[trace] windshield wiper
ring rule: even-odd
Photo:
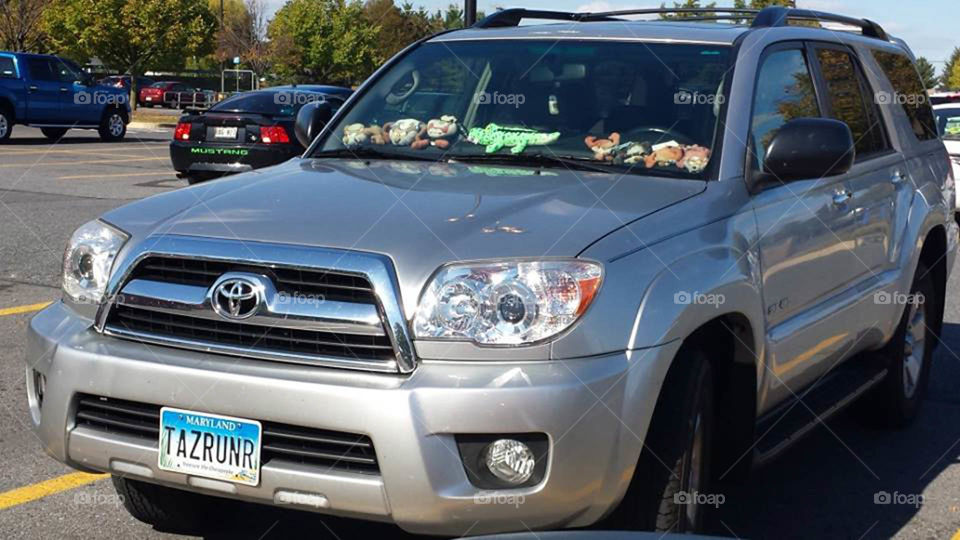
[[[360,147],[351,149],[345,148],[312,153],[308,158],[333,158],[356,159],[375,159],[396,160],[425,161],[434,162],[438,160],[434,157],[395,152],[384,152],[372,147]]]
[[[607,173],[618,171],[625,171],[623,166],[607,162],[602,162],[587,158],[563,157],[550,154],[538,153],[534,154],[495,154],[473,155],[459,155],[450,157],[450,161],[485,163],[499,163],[515,165],[524,165],[542,167],[565,168],[573,170]]]

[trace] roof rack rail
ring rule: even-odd
[[[879,24],[867,19],[862,19],[813,10],[778,7],[767,7],[760,11],[756,16],[751,26],[753,28],[780,27],[788,25],[790,19],[823,22],[833,22],[860,28],[864,36],[880,39],[884,41],[889,41],[889,36]]]
[[[790,20],[804,20],[820,22],[833,22],[860,28],[864,36],[890,41],[889,36],[879,24],[873,21],[813,10],[778,7],[768,7],[761,10],[745,8],[657,8],[621,10],[602,12],[570,12],[513,8],[497,11],[476,23],[473,27],[482,28],[515,27],[524,19],[550,20],[572,22],[623,21],[620,17],[632,15],[657,15],[684,14],[691,15],[678,20],[690,22],[735,20],[740,21],[753,17],[751,28],[766,28],[788,26]]]

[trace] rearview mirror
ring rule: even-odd
[[[295,122],[295,136],[302,146],[308,147],[332,117],[332,109],[329,103],[323,102],[311,102],[303,106],[298,113]]]
[[[851,131],[847,124],[837,120],[822,118],[799,118],[788,122],[778,131],[768,146],[763,166],[763,172],[782,182],[805,179],[815,179],[843,174],[852,167],[855,157],[855,145]]]

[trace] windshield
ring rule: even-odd
[[[960,140],[960,107],[955,108],[948,108],[935,110],[940,135],[945,139],[950,140]]]
[[[324,153],[397,156],[436,159],[497,159],[522,161],[531,158],[588,161],[592,167],[614,167],[637,173],[701,178],[710,159],[723,98],[721,88],[728,65],[729,47],[716,45],[538,40],[431,42],[416,49],[377,81],[336,125],[314,156]]]

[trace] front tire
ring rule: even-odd
[[[111,479],[115,489],[120,497],[125,508],[135,519],[164,530],[188,530],[196,528],[214,518],[223,508],[227,501],[212,497],[120,477],[113,475]]]
[[[105,142],[115,142],[123,140],[127,130],[125,117],[119,110],[113,109],[105,113],[98,130],[101,140]]]
[[[885,362],[888,372],[882,383],[870,392],[859,406],[861,415],[868,423],[882,427],[900,428],[908,426],[916,417],[927,390],[931,362],[936,338],[931,329],[937,327],[938,303],[932,275],[922,261],[918,266],[902,317],[894,335],[886,346],[873,354],[877,361]]]
[[[713,375],[711,365],[703,353],[697,350],[687,350],[678,355],[662,387],[663,392],[655,411],[633,479],[623,500],[611,519],[614,527],[677,533],[702,533],[705,527],[711,476],[711,451],[715,424]]]
[[[64,128],[42,128],[41,131],[44,136],[48,139],[54,141],[58,141],[65,135],[68,130]]]
[[[11,135],[13,128],[13,115],[6,109],[0,106],[0,143],[5,142]]]

